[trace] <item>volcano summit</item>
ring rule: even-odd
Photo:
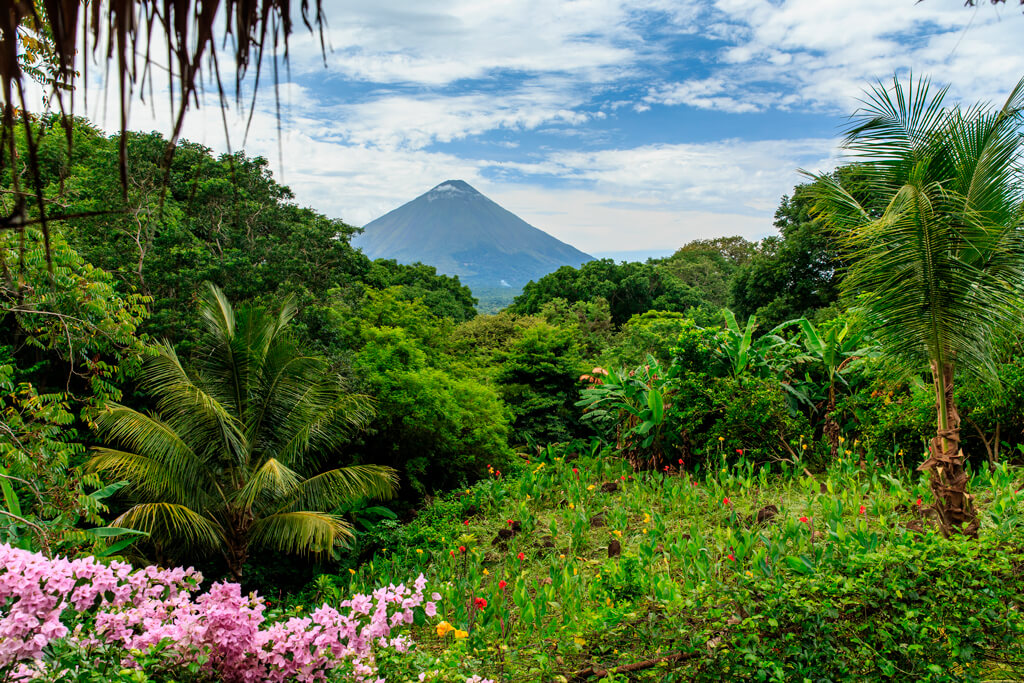
[[[439,273],[459,276],[461,282],[469,286],[485,308],[502,303],[509,303],[527,282],[537,279],[564,265],[577,267],[593,258],[531,225],[486,197],[463,180],[447,180],[424,194],[365,225],[364,232],[353,240],[353,245],[360,248],[371,258],[394,259],[401,263],[421,262],[436,267]]]

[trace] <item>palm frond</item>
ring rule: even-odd
[[[399,481],[397,472],[389,467],[374,465],[356,465],[330,470],[309,478],[299,484],[281,507],[281,511],[301,509],[331,510],[353,501],[363,498],[383,500],[390,499],[396,493]]]
[[[223,546],[225,541],[224,529],[217,522],[183,505],[163,502],[137,504],[118,517],[112,522],[112,526],[128,528],[149,534],[154,540],[175,543],[189,549],[214,550]]]
[[[313,555],[329,552],[335,545],[350,540],[353,536],[350,525],[340,516],[320,512],[302,511],[294,511],[274,514],[259,520],[253,525],[250,536],[252,545],[270,550],[292,554]]]
[[[203,505],[203,500],[210,497],[210,491],[200,484],[216,484],[207,480],[207,472],[201,468],[190,469],[191,462],[178,458],[165,461],[143,455],[102,447],[95,447],[85,471],[107,474],[109,479],[128,481],[127,492],[137,500],[150,501],[161,501],[197,507]]]
[[[293,495],[302,482],[302,477],[274,458],[270,458],[263,463],[249,478],[243,487],[232,498],[232,503],[241,505],[246,508],[250,508],[259,503],[272,503],[286,496]]]
[[[210,446],[219,448],[223,457],[227,456],[237,463],[246,450],[244,434],[237,419],[220,400],[194,381],[182,364],[176,353],[168,344],[164,344],[155,355],[147,359],[144,366],[144,385],[157,399],[157,409],[166,422],[174,427],[184,441],[195,445],[195,450],[208,450]]]

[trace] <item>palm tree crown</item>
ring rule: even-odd
[[[191,368],[186,368],[167,342],[144,365],[142,385],[156,401],[156,414],[145,414],[123,405],[113,405],[96,420],[99,433],[118,447],[96,447],[89,468],[129,481],[135,504],[113,524],[148,532],[159,547],[172,543],[186,552],[217,550],[223,554],[232,574],[239,578],[251,547],[291,553],[324,553],[352,535],[348,523],[330,511],[356,498],[390,498],[398,479],[391,468],[369,465],[334,468],[306,477],[318,464],[316,456],[336,448],[350,431],[366,423],[372,412],[367,397],[347,395],[322,358],[303,354],[286,329],[296,310],[287,302],[276,317],[259,307],[232,308],[222,291],[211,285],[203,298],[200,311],[206,330]]]

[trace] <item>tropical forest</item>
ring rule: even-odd
[[[777,201],[763,237],[718,232],[676,241],[669,254],[634,260],[605,257],[548,269],[496,303],[508,282],[480,293],[437,265],[370,256],[356,244],[364,230],[316,208],[283,183],[270,156],[200,144],[181,132],[200,79],[255,78],[264,44],[322,37],[319,3],[237,2],[201,3],[44,1],[3,9],[3,122],[0,149],[0,683],[422,682],[435,683],[766,681],[1024,681],[1024,87],[1008,81],[995,102],[955,98],[941,77],[900,71],[858,84],[860,99],[844,113],[835,166],[803,172]],[[150,48],[174,64],[172,127],[156,133],[100,124],[69,105],[86,86],[78,51],[111,71],[116,110],[141,97]],[[457,195],[484,202],[451,180],[427,196]],[[47,107],[28,101],[32,87],[48,90]],[[273,84],[251,96],[274,101]]]

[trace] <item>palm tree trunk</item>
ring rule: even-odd
[[[967,491],[967,477],[964,467],[964,455],[960,445],[960,417],[954,401],[954,363],[938,361],[931,364],[935,389],[938,418],[938,428],[936,436],[930,441],[928,458],[918,469],[929,473],[932,492],[935,500],[934,508],[938,516],[943,534],[947,536],[954,533],[975,537],[980,526],[973,504],[973,498]]]

